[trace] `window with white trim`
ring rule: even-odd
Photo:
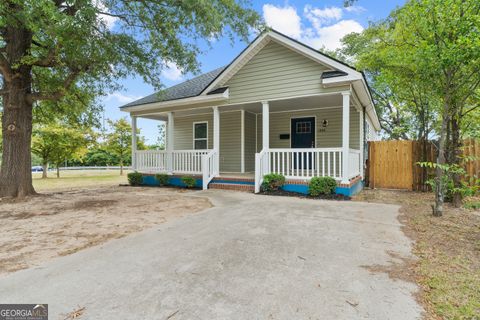
[[[198,123],[194,123],[194,148],[195,150],[202,149],[207,149],[208,147],[208,123],[206,122],[196,122]]]

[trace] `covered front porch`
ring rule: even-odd
[[[353,179],[363,175],[363,153],[364,137],[363,112],[351,90],[302,97],[231,105],[205,106],[182,110],[173,110],[144,114],[132,114],[132,130],[136,133],[137,117],[162,120],[167,122],[166,150],[137,150],[135,133],[132,142],[132,163],[134,170],[147,174],[164,173],[172,175],[192,175],[201,177],[203,189],[207,189],[213,178],[226,177],[246,177],[254,179],[255,192],[259,191],[264,175],[271,173],[283,174],[288,180],[306,181],[316,176],[327,176],[335,178],[339,184],[347,184]]]

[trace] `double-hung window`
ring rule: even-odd
[[[195,150],[200,149],[207,149],[208,147],[208,122],[195,122],[193,125],[193,130],[194,130],[193,134],[194,140],[194,148]]]

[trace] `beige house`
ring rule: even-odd
[[[133,140],[133,169],[146,174],[167,173],[176,176],[188,174],[198,176],[202,188],[243,185],[258,192],[264,175],[268,173],[279,173],[285,175],[291,185],[305,185],[312,176],[331,176],[338,180],[339,186],[350,188],[363,177],[365,157],[363,152],[366,140],[375,140],[380,126],[364,76],[353,68],[282,34],[275,31],[268,31],[260,35],[226,67],[220,68],[123,106],[121,110],[129,113],[132,119],[132,126],[135,131],[137,117],[167,121],[167,151],[136,151],[136,136]]]

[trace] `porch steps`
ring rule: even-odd
[[[249,192],[254,192],[254,186],[255,182],[254,179],[247,178],[233,177],[219,177],[212,179],[208,188],[214,189],[218,189],[238,191]]]
[[[250,192],[254,192],[254,185],[246,184],[223,183],[222,183],[210,183],[209,186],[210,189],[217,189],[228,190],[237,191]]]

